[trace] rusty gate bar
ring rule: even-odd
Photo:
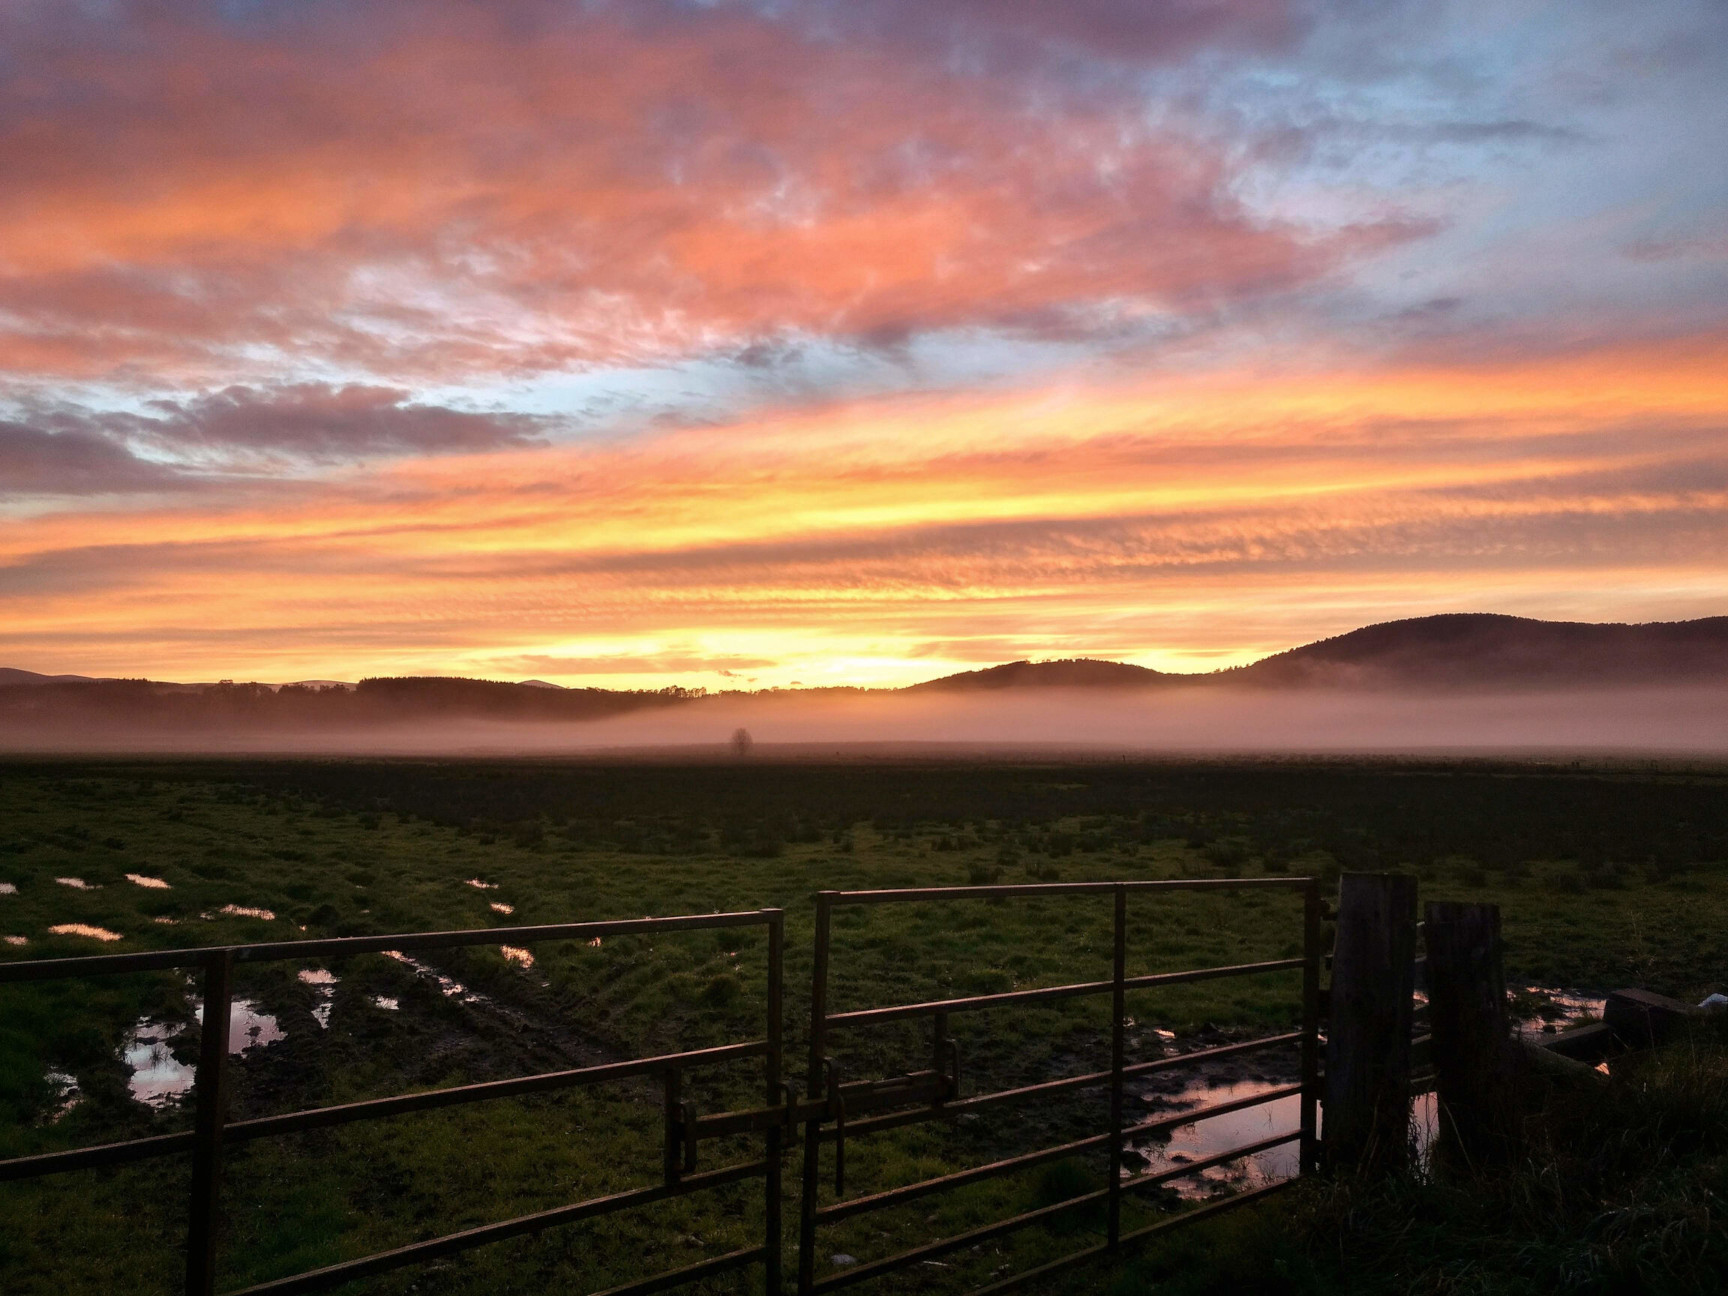
[[[850,1133],[861,1134],[959,1114],[1039,1095],[1104,1084],[1111,1078],[1111,1071],[1099,1071],[949,1102],[939,1110],[921,1108],[853,1122],[847,1127]],[[1124,1077],[1131,1079],[1143,1075],[1218,1059],[1238,1054],[1300,1042],[1303,1033],[1296,1031],[1129,1065],[1124,1068]],[[824,1129],[822,1138],[832,1140],[833,1131]]]
[[[1314,1174],[1319,1168],[1319,1130],[1318,1119],[1320,1084],[1319,1044],[1320,1006],[1320,978],[1322,951],[1322,908],[1318,877],[1309,877],[1303,893],[1304,920],[1301,1049],[1301,1070],[1302,1092],[1300,1108],[1301,1129],[1300,1170],[1302,1174]]]
[[[199,1058],[195,1075],[195,1142],[190,1195],[186,1265],[186,1290],[189,1296],[212,1296],[215,1291],[219,1198],[227,1098],[227,1059],[231,1019],[233,961],[231,951],[223,949],[207,957],[203,981],[203,1011]]]
[[[1017,884],[818,893],[811,998],[811,1016],[797,1291],[806,1296],[864,1282],[1041,1222],[1085,1202],[1103,1202],[1107,1213],[1106,1241],[989,1285],[984,1292],[1005,1291],[1166,1230],[1260,1198],[1292,1181],[1285,1180],[1124,1233],[1119,1209],[1124,1192],[1153,1187],[1292,1142],[1301,1143],[1300,1169],[1311,1170],[1317,1134],[1319,991],[1321,911],[1317,878],[1283,878]],[[1112,976],[1107,980],[832,1013],[828,1012],[833,910],[836,906],[1106,893],[1113,897]],[[949,1119],[976,1108],[1108,1084],[1111,1128],[1099,1135],[826,1205],[820,1203],[820,1143],[836,1144],[836,1196],[842,1196],[845,1138],[936,1119]],[[1109,1186],[816,1279],[816,1226],[1101,1148],[1109,1150]],[[1134,891],[1299,890],[1303,901],[1303,954],[1298,958],[1135,976],[1127,976],[1127,900]],[[945,1057],[949,1013],[1106,994],[1112,996],[1111,1069],[963,1098],[958,1097],[958,1061]],[[1126,993],[1161,986],[1298,969],[1302,970],[1301,1029],[1283,1034],[1132,1064],[1126,1061]],[[1128,1078],[1255,1050],[1294,1045],[1300,1048],[1300,1083],[1131,1125],[1124,1120],[1124,1083]],[[1157,1173],[1129,1176],[1121,1173],[1125,1141],[1292,1097],[1301,1097],[1300,1126]],[[832,1030],[927,1016],[932,1024],[931,1069],[881,1080],[844,1083],[827,1051]],[[848,1100],[861,1111],[912,1104],[911,1108],[849,1119]]]
[[[279,1296],[317,1290],[504,1239],[716,1187],[761,1177],[764,1185],[764,1243],[614,1288],[601,1296],[640,1296],[761,1262],[769,1296],[780,1293],[781,1132],[794,1113],[783,1087],[784,914],[779,908],[743,912],[281,942],[0,963],[0,985],[54,979],[190,968],[203,970],[203,1024],[194,1083],[195,1125],[193,1131],[0,1161],[0,1183],[187,1152],[193,1153],[185,1266],[187,1296],[214,1296],[222,1163],[226,1147],[252,1139],[413,1112],[637,1077],[657,1077],[664,1086],[666,1134],[661,1183],[504,1220],[249,1287],[233,1296]],[[768,927],[768,985],[765,1039],[587,1067],[407,1094],[232,1122],[227,1121],[228,1050],[234,968],[237,963],[340,958],[359,954],[747,926]],[[679,1099],[682,1070],[747,1058],[763,1058],[765,1108],[699,1121]],[[763,1132],[767,1151],[762,1160],[696,1173],[694,1162],[700,1136]]]
[[[768,1050],[765,1065],[764,1103],[768,1109],[783,1103],[786,1109],[791,1108],[791,1095],[783,1086],[784,1051],[783,1036],[784,924],[780,911],[776,911],[768,930],[767,1037]],[[766,1132],[766,1171],[764,1175],[764,1232],[765,1290],[768,1296],[780,1296],[782,1289],[782,1182],[783,1122],[768,1124]]]
[[[488,1099],[519,1096],[661,1073],[675,1063],[687,1067],[764,1056],[769,1052],[767,1041],[725,1045],[680,1053],[413,1093],[224,1123],[223,1136],[225,1146],[261,1138]],[[187,1132],[18,1158],[0,1163],[0,1182],[134,1161],[194,1149],[196,1135]]]
[[[1124,1145],[1123,1120],[1124,1086],[1123,1070],[1126,1063],[1126,993],[1127,893],[1125,887],[1117,885],[1113,899],[1113,949],[1111,1046],[1110,1115],[1107,1226],[1108,1245],[1114,1248],[1120,1241],[1121,1175]]]
[[[813,1108],[822,1096],[826,1079],[824,1072],[827,1024],[827,991],[834,891],[818,892],[814,938],[809,1053],[806,1094]],[[814,1209],[819,1196],[820,1150],[822,1138],[822,1114],[817,1108],[805,1124],[798,1266],[798,1292],[807,1294],[813,1286],[816,1219]]]

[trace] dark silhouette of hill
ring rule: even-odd
[[[77,683],[94,682],[92,678],[78,675],[48,675],[21,669],[8,667],[0,667],[0,687],[17,686],[32,686],[59,683]]]
[[[1668,685],[1728,684],[1728,617],[1643,625],[1564,623],[1488,614],[1460,614],[1382,623],[1271,656],[1247,666],[1203,675],[1171,674],[1123,663],[1089,659],[1010,663],[940,678],[891,692],[918,695],[998,695],[1044,689],[1131,690],[1185,686],[1212,689],[1469,691],[1622,689]],[[616,690],[440,677],[372,678],[356,684],[167,683],[138,679],[96,679],[0,669],[0,746],[8,735],[27,743],[49,734],[62,743],[101,735],[164,734],[187,738],[203,733],[237,736],[319,732],[365,733],[450,721],[584,722],[697,702],[702,689]],[[721,694],[717,701],[862,694],[871,690],[820,689]]]
[[[575,721],[599,719],[647,707],[675,704],[696,695],[685,690],[631,691],[559,688],[459,678],[419,677],[365,679],[353,688],[337,685],[230,683],[191,685],[143,680],[60,680],[44,677],[37,683],[0,684],[0,729],[24,732],[44,728],[73,733],[85,730],[256,733],[329,729],[353,730],[450,720]]]
[[[1543,688],[1631,687],[1704,682],[1728,683],[1728,616],[1669,623],[1621,624],[1550,622],[1497,614],[1451,614],[1382,623],[1283,652],[1211,677],[1220,683],[1274,687]]]
[[[904,688],[900,692],[965,692],[1008,689],[1061,687],[1067,688],[1124,687],[1140,688],[1184,681],[1184,677],[1130,664],[1085,658],[1035,662],[1024,660],[943,677]]]

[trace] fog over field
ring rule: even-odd
[[[432,718],[361,727],[147,727],[90,717],[77,728],[8,726],[0,730],[0,750],[19,752],[269,753],[434,755],[483,753],[570,754],[636,753],[735,758],[729,741],[739,727],[750,732],[756,757],[914,754],[920,750],[1187,753],[1480,753],[1728,755],[1728,685],[1607,690],[1464,692],[1188,687],[1149,689],[1041,689],[973,694],[845,693],[809,692],[710,697],[587,721]]]

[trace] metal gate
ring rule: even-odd
[[[230,1296],[277,1296],[318,1290],[510,1238],[728,1184],[761,1179],[765,1212],[760,1244],[611,1289],[603,1296],[640,1296],[761,1263],[767,1296],[782,1293],[782,1151],[800,1123],[805,1134],[796,1291],[806,1296],[861,1282],[1049,1220],[1082,1204],[1104,1202],[1107,1214],[1106,1240],[982,1289],[993,1293],[1114,1251],[1124,1245],[1256,1199],[1283,1184],[1254,1189],[1130,1232],[1121,1229],[1123,1196],[1299,1139],[1303,1174],[1316,1164],[1321,906],[1316,878],[1266,878],[1008,885],[819,893],[817,897],[807,1096],[798,1101],[783,1082],[784,923],[781,910],[334,939],[0,963],[0,983],[168,969],[201,969],[205,1010],[194,1089],[194,1130],[0,1162],[0,1182],[190,1153],[193,1167],[186,1248],[186,1291],[192,1296],[215,1293],[222,1160],[225,1148],[255,1139],[401,1114],[637,1077],[655,1077],[661,1086],[664,1144],[659,1183],[489,1224],[246,1288]],[[350,955],[752,926],[768,929],[766,1022],[763,1038],[707,1048],[236,1121],[227,1120],[228,1027],[235,964],[337,958]],[[1113,898],[1113,972],[1108,980],[829,1013],[833,913],[844,906],[1049,896]],[[860,1197],[844,1198],[846,1140],[880,1131],[1074,1090],[1109,1087],[1109,1128],[1090,1137]],[[1109,1149],[1109,1186],[817,1279],[817,1228],[825,1224],[1101,1148]],[[1303,956],[1248,964],[1128,976],[1128,899],[1150,892],[1297,890],[1303,897]],[[958,1051],[948,1033],[952,1014],[1095,995],[1111,995],[1110,1069],[962,1097]],[[1126,995],[1182,982],[1299,970],[1303,973],[1300,1030],[1184,1054],[1132,1062],[1126,1057]],[[1134,1077],[1286,1045],[1300,1049],[1299,1084],[1134,1125],[1124,1119],[1124,1084]],[[1163,1172],[1123,1177],[1125,1140],[1300,1094],[1300,1127]],[[930,1066],[894,1077],[844,1082],[829,1051],[830,1034],[884,1022],[921,1019],[930,1022]],[[682,1075],[693,1068],[761,1058],[764,1106],[703,1116],[683,1097]],[[697,1171],[701,1141],[752,1134],[764,1137],[761,1159]],[[822,1145],[833,1147],[834,1200],[822,1203]]]
[[[1321,906],[1316,878],[1251,879],[1029,884],[818,893],[817,903],[799,1244],[798,1293],[808,1296],[865,1281],[1046,1221],[1086,1203],[1104,1202],[1107,1216],[1106,1240],[982,1289],[997,1292],[1103,1255],[1154,1233],[1246,1203],[1284,1185],[1274,1183],[1124,1234],[1120,1209],[1125,1192],[1161,1184],[1298,1139],[1303,1173],[1317,1163],[1318,1039]],[[839,907],[1032,896],[1113,897],[1113,976],[1107,980],[832,1013],[828,1011],[832,917]],[[1109,1088],[1109,1128],[1091,1137],[856,1198],[844,1199],[845,1140],[878,1131],[1078,1089]],[[1109,1153],[1109,1186],[817,1279],[817,1229],[822,1225],[1107,1146]],[[1303,896],[1303,955],[1298,958],[1134,976],[1127,975],[1127,914],[1129,897],[1153,892],[1295,889]],[[961,1098],[958,1053],[948,1035],[952,1014],[1037,1002],[1107,994],[1112,997],[1110,1069]],[[1208,979],[1298,970],[1302,970],[1302,1026],[1298,1031],[1186,1054],[1130,1063],[1126,1054],[1126,996],[1131,992]],[[1258,1050],[1295,1045],[1300,1051],[1300,1083],[1254,1096],[1131,1125],[1124,1120],[1124,1082],[1130,1078]],[[1149,1134],[1299,1094],[1300,1127],[1166,1172],[1124,1178],[1123,1145],[1130,1136]],[[930,1022],[930,1066],[896,1077],[845,1082],[828,1050],[831,1033],[908,1018]],[[832,1143],[836,1200],[822,1204],[822,1144]]]
[[[0,1180],[14,1180],[188,1153],[192,1156],[185,1290],[191,1296],[208,1296],[215,1291],[221,1173],[224,1149],[254,1139],[431,1109],[639,1077],[655,1077],[662,1086],[665,1136],[659,1183],[465,1230],[243,1289],[233,1296],[279,1296],[322,1289],[513,1237],[750,1179],[763,1181],[765,1224],[761,1244],[612,1289],[606,1296],[638,1296],[761,1262],[768,1292],[780,1291],[781,1141],[788,1111],[782,1081],[783,912],[768,909],[747,912],[316,940],[0,963],[0,983],[169,969],[201,969],[205,1018],[194,1085],[194,1130],[0,1162]],[[535,942],[754,926],[768,928],[768,992],[764,1038],[720,1046],[236,1121],[227,1120],[228,1040],[234,966],[241,963],[335,958],[360,954]],[[751,1058],[762,1058],[765,1109],[702,1119],[682,1100],[681,1077],[694,1068]],[[698,1138],[759,1131],[766,1135],[762,1159],[695,1172]]]

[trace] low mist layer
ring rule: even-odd
[[[1413,693],[1180,687],[1154,690],[1057,689],[991,694],[786,694],[694,699],[589,720],[442,718],[353,727],[285,728],[217,723],[165,728],[86,715],[78,725],[0,723],[0,751],[25,752],[263,753],[416,755],[661,753],[739,759],[732,742],[739,728],[749,733],[753,758],[866,756],[943,749],[953,752],[1326,753],[1728,754],[1728,685],[1552,692]]]

